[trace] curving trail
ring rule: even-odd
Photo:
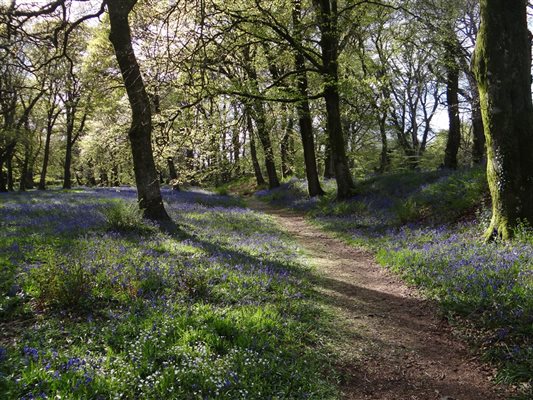
[[[342,328],[342,352],[338,367],[342,373],[341,391],[344,399],[409,400],[477,400],[508,399],[512,396],[508,389],[491,383],[492,371],[469,354],[467,346],[454,336],[448,324],[440,318],[433,304],[424,300],[412,289],[377,265],[369,253],[350,246],[306,222],[303,216],[293,211],[275,208],[255,199],[249,199],[248,207],[272,215],[285,230],[292,235],[321,276],[316,289],[323,295],[324,301],[334,308]]]

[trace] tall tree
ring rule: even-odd
[[[61,109],[57,101],[58,97],[58,85],[56,80],[51,80],[48,85],[46,103],[46,119],[45,138],[43,159],[38,187],[39,190],[46,190],[46,179],[50,155],[50,149],[51,139],[54,127],[61,111]]]
[[[304,55],[299,50],[294,50],[294,65],[297,72],[297,86],[298,92],[301,98],[297,105],[299,129],[303,148],[305,168],[308,185],[308,192],[311,197],[325,194],[320,185],[316,158],[312,119],[309,102],[309,87]],[[293,6],[292,17],[295,41],[301,46],[303,42],[303,36],[301,19],[302,7],[301,0],[293,0]]]
[[[265,159],[265,163],[268,179],[269,188],[271,189],[280,186],[279,180],[277,174],[272,144],[268,126],[267,125],[267,119],[264,102],[258,98],[253,98],[250,102],[250,109],[256,124],[257,132],[260,141],[262,145]],[[249,46],[245,46],[243,50],[244,63],[244,67],[249,78],[252,92],[259,93],[258,76],[252,55],[251,55]]]
[[[341,115],[339,85],[339,43],[338,12],[336,0],[314,0],[318,15],[318,24],[321,36],[320,41],[322,64],[322,72],[324,87],[324,99],[326,104],[327,126],[331,156],[337,184],[337,198],[341,200],[351,197],[355,191],[355,187],[348,163],[344,134],[341,122]]]
[[[480,91],[481,107],[487,144],[487,176],[492,199],[492,219],[486,235],[487,239],[496,237],[507,239],[512,237],[519,222],[524,221],[533,225],[533,108],[531,94],[531,37],[527,23],[527,0],[508,1],[504,0],[481,0],[481,24],[476,44],[474,65]]]
[[[459,86],[460,70],[458,60],[460,48],[453,29],[449,29],[444,44],[445,54],[444,58],[446,69],[446,96],[449,124],[447,141],[445,150],[444,167],[451,169],[457,169],[458,165],[458,155],[461,139],[461,123],[459,111]]]
[[[170,219],[164,207],[160,190],[159,180],[153,156],[151,139],[152,129],[152,119],[150,103],[133,47],[130,26],[127,18],[138,0],[106,0],[111,28],[109,38],[114,48],[132,111],[132,118],[129,136],[132,152],[139,204],[144,216],[153,220],[165,221]]]

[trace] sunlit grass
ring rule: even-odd
[[[287,236],[280,232],[269,218],[240,207],[241,201],[201,191],[177,193],[165,192],[165,201],[172,218],[186,233],[186,239],[158,231],[141,220],[135,210],[135,192],[127,188],[116,190],[33,193],[21,195],[3,195],[0,200],[0,328],[5,334],[0,339],[0,393],[7,398],[130,399],[191,399],[336,398],[336,390],[321,343],[326,312],[318,306],[307,277],[310,271]]]

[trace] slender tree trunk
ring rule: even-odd
[[[9,189],[10,175],[11,173],[11,187],[13,186],[12,181],[12,170],[10,166],[11,160],[13,156],[13,152],[17,142],[12,142],[6,146],[0,153],[0,192],[7,192]],[[4,172],[4,164],[6,168],[6,172]]]
[[[308,79],[305,70],[305,58],[298,50],[295,54],[295,68],[298,72],[297,77],[297,86],[299,95],[301,99],[296,105],[298,116],[299,129],[302,143],[308,190],[310,197],[318,196],[325,194],[320,185],[317,165],[312,120],[308,96]],[[295,32],[294,33],[299,43],[303,42],[301,23],[301,0],[295,0],[292,17]]]
[[[7,192],[7,184],[6,177],[4,173],[4,158],[2,157],[0,157],[0,193],[3,192]]]
[[[173,190],[178,191],[180,190],[178,182],[178,177],[176,169],[173,158],[168,156],[167,160],[167,164],[169,171],[170,185],[171,183],[172,189]]]
[[[172,157],[168,157],[167,160],[167,164],[169,171],[169,177],[171,181],[173,180],[177,180],[178,178],[177,172],[175,166],[174,161]]]
[[[251,109],[256,125],[258,137],[262,145],[268,179],[269,188],[272,189],[280,186],[275,164],[274,154],[269,131],[267,125],[267,120],[263,102],[259,99],[253,99],[251,105]],[[249,49],[248,47],[244,49],[244,55],[248,63],[247,68],[247,72],[251,82],[255,87],[254,89],[259,93],[257,72],[254,65],[252,64],[253,60],[250,58]]]
[[[69,121],[71,122],[67,122],[66,148],[64,167],[63,184],[63,189],[71,189],[72,185],[71,178],[72,151],[73,143],[72,144],[73,129],[73,121]],[[67,121],[71,118],[67,117]]]
[[[28,184],[28,173],[29,167],[30,151],[28,143],[25,143],[24,148],[24,157],[21,168],[20,172],[19,183],[19,191],[25,191],[28,187],[27,182]]]
[[[324,82],[324,99],[326,104],[327,118],[327,128],[332,161],[334,169],[337,186],[337,199],[342,200],[352,197],[355,192],[355,187],[348,163],[341,121],[340,97],[338,88],[339,84],[338,69],[338,49],[337,0],[315,0],[319,7],[319,27],[321,34],[320,42],[323,67],[322,73]]]
[[[279,180],[278,178],[274,160],[274,155],[269,132],[267,127],[265,110],[262,102],[258,100],[254,102],[254,113],[258,136],[262,146],[265,159],[265,167],[267,172],[269,188],[272,189],[280,186]]]
[[[309,194],[311,197],[323,195],[324,193],[320,184],[316,160],[315,147],[311,116],[309,104],[307,97],[307,77],[299,76],[299,85],[302,84],[300,88],[300,95],[303,96],[305,94],[302,101],[298,103],[297,107],[299,119],[299,129],[302,142],[304,159]],[[300,81],[303,77],[304,81]]]
[[[7,173],[7,190],[10,191],[14,191],[14,186],[13,165],[13,160],[15,148],[14,144],[8,152],[6,163]]]
[[[386,131],[386,127],[387,113],[385,110],[381,116],[380,115],[379,121],[380,135],[382,147],[381,151],[380,160],[379,172],[382,173],[386,172],[389,168],[390,164],[390,160],[388,152],[388,143]]]
[[[152,129],[152,123],[150,103],[133,48],[128,16],[136,3],[136,0],[107,0],[111,28],[109,38],[114,48],[116,56],[124,82],[132,112],[132,122],[129,132],[139,204],[144,216],[153,220],[168,221],[170,219],[164,207],[153,156],[151,139]]]
[[[246,116],[247,128],[249,136],[250,142],[250,154],[252,159],[252,163],[256,180],[257,185],[262,186],[266,184],[266,183],[262,174],[259,162],[257,156],[257,152],[255,142],[254,132],[252,119],[249,113],[250,112],[246,112]]]
[[[281,169],[283,179],[286,178],[293,174],[291,163],[292,164],[290,149],[290,141],[292,132],[294,125],[293,119],[290,115],[286,121],[283,127],[283,135],[280,142]]]
[[[505,239],[512,237],[519,221],[533,225],[533,110],[531,95],[531,38],[527,23],[527,0],[508,1],[504,0],[481,0],[481,24],[476,45],[474,65],[479,87],[481,104],[487,147],[487,176],[492,199],[492,220],[486,235],[487,239],[498,237]]]
[[[50,144],[52,132],[52,127],[48,126],[46,134],[44,151],[42,168],[41,170],[40,179],[38,187],[38,190],[46,190],[46,179],[47,171],[49,160],[50,148]]]
[[[478,97],[476,101],[472,103],[472,133],[473,137],[472,150],[472,160],[474,164],[483,164],[486,158],[486,154],[485,143],[486,143],[483,124],[483,120]]]
[[[457,169],[458,165],[458,154],[461,138],[461,131],[459,109],[459,67],[456,60],[454,48],[452,44],[446,44],[446,50],[447,56],[445,57],[447,61],[447,106],[449,121],[449,128],[444,161],[444,167],[451,169]]]
[[[241,173],[240,166],[240,148],[241,150],[240,141],[239,128],[240,127],[236,126],[233,131],[232,134],[232,142],[233,162],[234,166],[235,176],[239,177]]]
[[[118,165],[114,164],[113,163],[112,170],[112,182],[113,186],[117,187],[120,186],[119,170]]]

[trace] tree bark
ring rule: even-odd
[[[12,140],[0,153],[0,192],[6,192],[13,189],[12,176],[12,169],[11,162],[16,144],[16,142]],[[6,167],[6,173],[4,173],[4,164]]]
[[[174,162],[174,159],[171,157],[167,157],[167,164],[169,171],[170,185],[171,183],[172,189],[173,190],[178,191],[180,190],[178,182],[178,177],[176,169]]]
[[[275,164],[274,159],[274,154],[269,132],[267,128],[266,115],[263,104],[260,100],[256,100],[253,107],[254,113],[254,119],[256,123],[257,133],[262,146],[265,159],[265,167],[267,172],[269,189],[272,189],[280,186]]]
[[[388,141],[386,131],[387,112],[388,111],[384,110],[379,118],[379,123],[380,135],[382,147],[380,156],[380,160],[379,173],[383,174],[388,170],[390,165],[390,161],[388,145]]]
[[[54,126],[49,123],[48,122],[47,127],[44,150],[43,161],[38,188],[38,190],[46,190],[46,178],[48,165],[49,161],[50,147],[51,138],[53,127]]]
[[[324,82],[324,99],[326,104],[327,118],[327,128],[332,159],[337,185],[337,199],[343,200],[353,196],[355,192],[355,186],[349,169],[341,121],[340,97],[338,87],[339,83],[338,70],[338,44],[339,40],[337,22],[337,0],[315,0],[319,8],[319,27],[321,34],[320,43],[323,68],[322,74]]]
[[[486,234],[487,240],[496,237],[507,239],[512,237],[519,222],[533,223],[533,108],[531,96],[531,37],[527,25],[526,0],[509,1],[503,0],[481,0],[481,24],[477,39],[474,64],[476,77],[479,85],[481,107],[487,146],[487,177],[492,199],[492,219]]]
[[[329,143],[329,139],[327,139],[324,152],[324,171],[323,175],[325,179],[330,179],[335,178],[335,172],[332,158],[331,153],[331,149]]]
[[[257,98],[252,100],[251,99],[250,109],[252,112],[256,125],[258,137],[262,145],[268,179],[269,188],[272,189],[280,186],[275,164],[274,155],[270,134],[267,125],[266,114],[263,102]],[[246,69],[248,75],[253,86],[254,91],[259,92],[257,71],[252,63],[253,61],[250,56],[249,47],[244,48],[244,55],[247,62]]]
[[[305,59],[301,52],[295,51],[295,68],[298,72],[297,77],[297,86],[299,95],[301,99],[296,105],[298,116],[299,129],[302,142],[303,151],[306,175],[308,186],[308,192],[311,197],[319,196],[324,194],[320,184],[316,158],[315,146],[311,115],[308,94],[308,79],[305,70]],[[295,0],[292,17],[295,32],[294,33],[299,43],[303,41],[301,27],[301,0]]]
[[[232,152],[234,169],[235,177],[239,177],[241,173],[240,162],[240,153],[241,149],[240,138],[240,131],[237,123],[232,132]],[[235,114],[236,116],[238,111],[235,106]]]
[[[449,128],[444,160],[444,167],[451,169],[457,169],[458,165],[458,155],[461,138],[461,131],[459,109],[459,67],[456,60],[455,50],[453,44],[448,43],[445,45],[446,51],[447,83],[447,108],[449,120]],[[451,34],[456,35],[452,30]]]
[[[483,124],[483,120],[480,103],[479,91],[477,82],[475,76],[472,71],[468,70],[466,73],[470,88],[471,123],[472,125],[472,160],[474,165],[483,164],[486,158],[485,141],[485,137]]]
[[[290,146],[292,131],[294,127],[294,122],[292,116],[288,116],[286,122],[283,127],[283,135],[280,144],[281,167],[282,173],[282,177],[286,178],[293,175],[292,162],[293,162],[292,157]]]
[[[129,132],[139,204],[144,216],[149,219],[164,221],[170,220],[163,204],[157,173],[153,156],[151,139],[152,129],[152,121],[150,103],[133,48],[130,28],[128,20],[129,13],[133,8],[137,0],[107,0],[111,29],[109,37],[114,49],[124,82],[132,112],[132,122]]]
[[[0,157],[0,193],[5,192],[7,192],[7,184],[5,175],[3,170],[4,165],[4,161],[3,157]]]
[[[256,148],[254,135],[253,124],[251,116],[247,110],[246,115],[247,128],[250,140],[250,154],[252,159],[252,163],[256,180],[257,186],[262,186],[266,184],[266,183],[262,174],[259,162],[257,156],[257,152]]]
[[[73,121],[70,122],[71,116],[67,116],[66,137],[65,159],[64,164],[63,185],[63,189],[72,189],[71,175],[72,153],[72,149],[73,145],[72,141],[73,131]]]
[[[24,143],[24,157],[21,168],[20,172],[19,183],[19,191],[24,191],[29,188],[28,181],[29,170],[30,156],[30,147],[28,143]]]
[[[7,190],[10,191],[14,191],[14,186],[13,165],[13,160],[15,149],[16,143],[14,143],[14,145],[10,147],[10,149],[8,152],[6,163],[7,173]]]

